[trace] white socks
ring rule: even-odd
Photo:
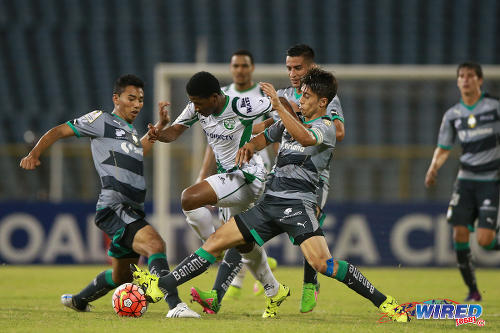
[[[188,211],[182,210],[185,215],[188,223],[202,241],[205,242],[210,235],[215,232],[215,228],[213,224],[212,215],[208,209],[204,207],[201,207],[196,209]]]
[[[243,265],[243,266],[239,272],[236,276],[231,283],[232,286],[237,287],[241,289],[243,286],[244,279],[246,274],[246,265]],[[247,262],[247,260],[242,260],[245,262]]]
[[[246,260],[246,266],[256,279],[264,286],[264,290],[267,297],[271,297],[275,296],[278,292],[279,288],[279,283],[274,276],[268,264],[267,256],[263,248],[254,243],[254,248],[250,252],[246,253],[242,253],[242,257]]]

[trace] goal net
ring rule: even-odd
[[[429,66],[341,65],[333,64],[320,66],[334,73],[339,81],[339,95],[344,111],[346,122],[346,138],[336,149],[333,172],[330,197],[339,202],[406,202],[432,200],[447,201],[455,178],[457,165],[452,158],[440,172],[440,181],[434,190],[426,191],[422,184],[426,169],[429,165],[443,113],[460,99],[456,83],[456,66]],[[172,144],[158,144],[154,146],[153,199],[154,222],[167,243],[169,255],[174,261],[200,245],[193,232],[183,233],[181,240],[177,228],[187,228],[180,207],[181,190],[193,184],[197,176],[203,159],[206,141],[199,125],[195,125]],[[231,83],[231,76],[228,64],[195,64],[161,63],[155,67],[155,107],[159,101],[166,100],[171,103],[170,110],[172,121],[179,115],[188,101],[185,91],[185,84],[194,73],[202,70],[210,72],[220,80],[221,86]],[[279,88],[290,86],[285,65],[255,64],[254,82],[269,81]],[[482,66],[485,77],[485,90],[494,94],[500,90],[500,66]],[[289,251],[295,256],[298,251]],[[157,117],[156,107],[153,116]]]

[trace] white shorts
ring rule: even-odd
[[[252,173],[256,178],[250,183],[245,177],[243,171],[239,170],[232,172],[213,175],[205,179],[215,191],[218,201],[215,206],[219,207],[225,223],[228,221],[230,217],[235,215],[250,208],[253,204],[262,194],[264,190],[266,173],[263,168],[259,168],[257,171]]]

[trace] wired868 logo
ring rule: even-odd
[[[485,325],[485,321],[483,319],[479,319],[483,312],[482,306],[478,304],[459,304],[458,302],[448,299],[434,299],[421,302],[412,302],[399,305],[395,311],[398,313],[405,313],[413,319],[421,320],[430,319],[450,319],[455,320],[455,325],[460,326],[466,324],[473,324],[481,327]],[[385,315],[378,322],[386,322],[389,318]]]

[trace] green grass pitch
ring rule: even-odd
[[[414,320],[408,324],[394,323],[378,323],[379,313],[373,305],[337,281],[320,276],[321,290],[317,307],[312,313],[299,314],[302,280],[302,269],[297,267],[278,267],[275,273],[278,280],[290,286],[292,294],[280,307],[279,319],[261,319],[265,303],[264,297],[252,295],[253,277],[248,273],[242,298],[238,301],[225,301],[218,315],[202,315],[202,319],[166,319],[167,303],[150,304],[148,311],[142,318],[118,318],[111,307],[111,293],[94,302],[93,312],[87,313],[77,313],[60,305],[60,295],[64,293],[76,293],[98,273],[108,267],[102,266],[0,266],[2,293],[0,297],[0,331],[5,332],[176,332],[344,332],[403,332],[482,331],[489,332],[500,331],[500,271],[496,269],[477,269],[477,278],[483,297],[483,318],[486,323],[483,328],[469,324],[456,328],[454,320]],[[362,272],[380,291],[393,295],[401,303],[440,298],[446,298],[461,301],[467,293],[457,269],[361,268]],[[180,297],[188,304],[190,287],[194,285],[207,289],[211,288],[216,272],[215,267],[179,288]],[[201,314],[201,307],[197,304],[190,304],[193,309]]]

